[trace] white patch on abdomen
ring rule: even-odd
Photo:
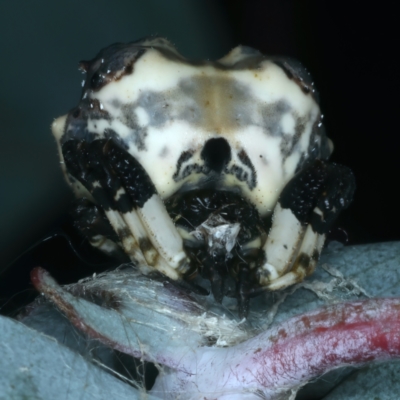
[[[282,131],[286,134],[292,134],[294,133],[295,125],[295,121],[291,113],[286,113],[282,116],[281,121],[281,125]]]
[[[138,124],[141,127],[146,127],[148,126],[150,121],[150,117],[144,108],[140,107],[137,107],[133,110],[136,115]]]

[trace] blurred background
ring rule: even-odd
[[[72,196],[62,177],[55,144],[50,132],[50,125],[55,117],[62,115],[78,103],[82,77],[77,68],[79,60],[93,58],[100,49],[115,42],[129,42],[151,34],[164,36],[174,43],[182,54],[191,58],[218,59],[239,43],[252,46],[267,54],[280,54],[297,58],[309,69],[320,92],[325,124],[329,135],[335,143],[334,161],[352,167],[357,180],[357,190],[354,203],[341,217],[338,224],[348,233],[350,244],[400,240],[400,204],[398,191],[400,167],[399,114],[399,81],[398,62],[395,57],[400,43],[395,10],[381,2],[369,7],[364,2],[362,7],[340,6],[338,2],[295,0],[149,0],[145,1],[123,0],[106,1],[64,0],[14,1],[0,3],[0,176],[0,271],[34,242],[56,227],[65,215]]]

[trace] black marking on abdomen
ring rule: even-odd
[[[242,149],[238,154],[238,157],[241,162],[251,170],[251,178],[249,182],[248,180],[249,186],[249,187],[252,191],[257,184],[257,174],[254,166],[251,161],[246,152]]]
[[[185,167],[180,177],[174,180],[177,182],[180,180],[182,180],[187,177],[193,173],[195,173],[199,174],[204,172],[203,167],[204,166],[201,166],[196,163],[192,164],[191,164]]]
[[[217,173],[221,173],[225,167],[231,160],[231,149],[226,139],[222,138],[212,138],[207,141],[204,146],[202,150],[200,155],[204,162],[206,168],[211,170]]]
[[[187,161],[192,157],[193,153],[193,151],[191,150],[186,150],[188,151],[183,151],[180,155],[177,162],[176,169],[175,173],[173,174],[173,178],[176,182],[177,181],[180,173],[181,168],[183,163]]]
[[[248,175],[246,171],[244,171],[244,169],[236,165],[234,165],[229,168],[225,169],[225,174],[235,175],[233,176],[237,177],[235,178],[242,182],[246,182],[250,189],[250,186],[248,180]]]

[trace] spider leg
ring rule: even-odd
[[[260,284],[271,290],[279,290],[301,281],[313,272],[317,262],[328,232],[341,210],[347,208],[353,197],[355,186],[353,173],[346,167],[317,160],[314,163],[294,177],[285,187],[281,194],[273,215],[273,221],[270,233],[263,249],[265,257],[265,261],[258,271]]]
[[[104,148],[105,153],[112,167],[120,178],[123,186],[128,194],[135,204],[137,213],[144,226],[150,240],[155,249],[172,268],[180,273],[186,272],[189,265],[188,259],[184,250],[182,238],[176,228],[153,184],[149,176],[139,162],[131,155],[110,140],[106,144]]]
[[[185,266],[186,256],[183,250],[182,241],[151,181],[144,170],[136,160],[110,140],[97,140],[90,142],[86,142],[78,140],[69,140],[63,144],[62,149],[65,162],[69,173],[81,182],[89,191],[95,200],[103,209],[111,225],[118,236],[126,253],[141,269],[144,274],[156,269],[173,279],[178,279]]]
[[[85,198],[79,198],[74,204],[71,212],[74,227],[89,241],[91,245],[110,256],[119,258],[122,261],[126,256],[121,247],[116,243],[120,242],[118,237],[102,209],[91,201]]]
[[[113,229],[119,238],[124,250],[131,260],[141,268],[143,273],[147,273],[151,270],[138,244],[138,232],[136,231],[136,237],[131,233],[123,216],[124,213],[118,212],[118,209],[122,211],[122,207],[127,205],[124,203],[130,200],[126,198],[120,200],[120,204],[116,204],[116,191],[110,191],[110,183],[107,179],[107,174],[103,167],[104,163],[99,148],[101,145],[100,141],[89,142],[77,140],[70,140],[63,144],[62,148],[64,160],[69,174],[80,181],[90,193],[103,210]]]

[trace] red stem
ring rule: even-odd
[[[324,308],[292,318],[282,324],[230,349],[232,351],[231,360],[223,373],[225,384],[244,387],[255,387],[274,392],[281,388],[296,387],[339,366],[348,365],[358,365],[372,361],[378,361],[400,357],[400,299],[374,299],[334,305],[328,308]]]

